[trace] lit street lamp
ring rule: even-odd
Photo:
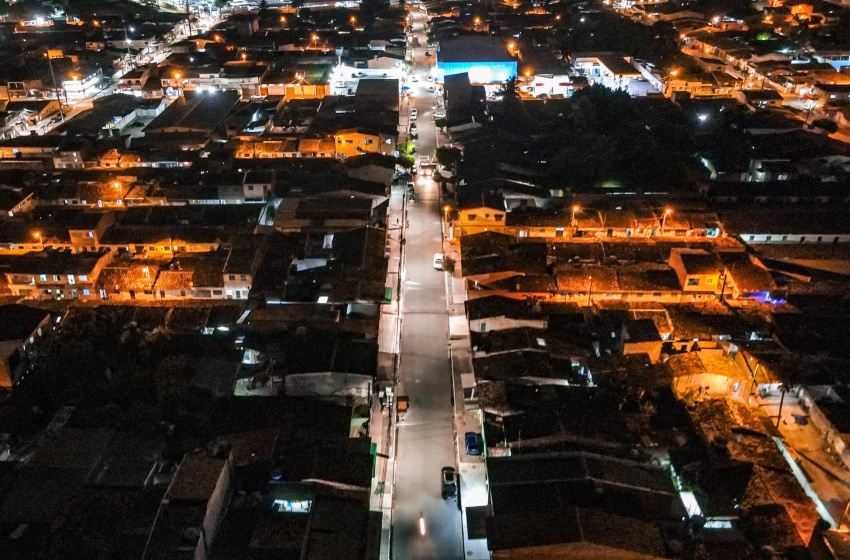
[[[571,220],[570,224],[573,228],[577,226],[576,218],[576,214],[580,211],[580,206],[576,205],[572,207]]]
[[[666,208],[664,214],[662,218],[661,229],[661,234],[663,235],[667,217],[672,214],[673,210],[670,208]]]

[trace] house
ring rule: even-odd
[[[156,297],[153,288],[159,272],[159,265],[154,262],[149,262],[128,258],[120,258],[102,269],[94,288],[98,296],[103,300],[118,301],[153,301]]]
[[[622,335],[623,346],[622,353],[626,355],[633,354],[646,354],[650,359],[652,363],[658,363],[661,357],[662,343],[662,338],[653,320],[646,317],[646,319],[635,319],[624,322]]]
[[[398,79],[389,79],[367,78],[359,80],[355,93],[355,109],[370,112],[392,111],[399,112],[400,96],[400,83]]]
[[[496,192],[486,191],[487,192],[459,193],[458,200],[458,218],[453,225],[454,237],[458,238],[467,235],[490,231],[504,233],[506,226],[506,212],[504,198]]]
[[[771,108],[777,108],[782,106],[784,101],[783,97],[775,89],[763,89],[761,90],[743,89],[741,90],[735,90],[731,92],[733,98],[753,110]]]
[[[191,557],[197,560],[204,560],[210,557],[214,540],[229,501],[231,485],[232,457],[222,459],[210,456],[204,451],[188,453],[182,460],[163,498],[142,557],[143,560],[171,560],[184,557],[183,551],[192,551]]]
[[[645,94],[647,87],[651,89],[641,73],[627,58],[616,53],[576,53],[570,57],[572,65],[578,74],[586,77],[592,83],[599,83],[611,89],[627,91],[631,94]]]
[[[58,112],[60,108],[58,100],[30,100],[10,101],[6,103],[4,108],[1,101],[0,103],[2,110],[9,114],[6,121],[7,126],[12,126],[18,121],[24,122],[29,125],[33,125],[47,118],[51,115]]]
[[[502,296],[486,296],[478,298],[469,299],[464,303],[470,332],[484,332],[525,327],[545,329],[548,323],[548,315],[544,313],[539,302],[526,301]]]
[[[751,381],[749,373],[741,369],[732,357],[723,349],[717,345],[701,342],[696,351],[670,355],[667,363],[674,373],[673,390],[684,398],[700,399],[707,398],[722,398],[731,397],[743,400],[750,390],[749,383]]]
[[[395,145],[397,136],[394,132],[373,130],[362,128],[340,130],[334,134],[335,154],[340,159],[371,153],[377,153],[386,156],[391,156],[395,154]]]
[[[758,259],[748,253],[742,252],[720,252],[719,256],[724,265],[723,285],[720,289],[722,297],[730,297],[734,299],[746,299],[763,303],[769,300],[771,292],[777,287],[770,273]]]
[[[720,276],[723,269],[722,263],[715,254],[700,249],[672,249],[668,264],[676,273],[683,291],[715,292],[718,288]]]
[[[480,233],[465,236],[461,238],[461,274],[471,282],[487,285],[507,279],[514,281],[521,281],[521,276],[530,277],[541,277],[546,274],[547,250],[545,242],[521,242],[510,236],[494,231],[484,231]]]
[[[115,224],[115,217],[112,211],[93,211],[89,212],[77,212],[75,218],[68,228],[71,246],[81,248],[84,250],[93,250],[99,247],[100,240],[111,226]]]
[[[58,299],[69,298],[73,299],[95,297],[94,287],[100,272],[112,259],[112,252],[104,247],[95,251],[77,253],[65,250],[49,250],[25,253],[21,255],[0,255],[0,273],[3,273],[13,294],[33,299]]]
[[[158,299],[225,299],[223,270],[228,258],[228,254],[225,250],[207,253],[184,254],[177,256],[160,270],[153,288]]]
[[[276,181],[276,175],[274,171],[268,170],[250,170],[245,173],[243,180],[243,193],[245,202],[261,202],[267,200],[273,192]]]
[[[578,558],[589,560],[596,558],[625,558],[647,560],[667,557],[661,526],[683,516],[683,508],[668,476],[661,469],[633,461],[582,452],[536,453],[505,457],[489,457],[487,463],[491,509],[479,537],[485,537],[493,558],[510,559]]]
[[[0,305],[0,388],[11,388],[16,376],[16,370],[27,347],[46,333],[50,326],[51,313],[43,310],[18,304]]]

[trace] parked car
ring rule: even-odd
[[[437,253],[434,255],[433,264],[435,269],[439,270],[443,270],[444,260],[444,255],[441,253]]]
[[[418,132],[417,127],[415,123],[412,123],[410,127],[410,134],[413,138],[414,137],[418,136]]]
[[[417,76],[416,75],[412,75],[410,78],[410,81],[413,82],[417,82],[419,81]]]
[[[475,432],[466,432],[464,438],[466,449],[467,454],[476,456],[481,454],[481,448],[479,439],[479,435]]]
[[[418,115],[418,110],[414,108],[415,109],[411,109],[410,114],[410,120],[416,120]]]
[[[457,497],[458,491],[458,487],[457,474],[455,469],[451,467],[443,467],[441,470],[441,495],[443,499],[447,499]]]
[[[445,111],[438,109],[434,112],[434,117],[435,119],[444,118],[446,117]]]

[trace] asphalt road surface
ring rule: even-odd
[[[449,560],[463,558],[461,516],[455,501],[441,499],[440,468],[455,465],[453,415],[451,400],[451,374],[447,351],[448,329],[444,273],[433,267],[433,254],[441,252],[440,204],[438,186],[431,179],[420,176],[415,181],[416,200],[408,203],[408,228],[406,236],[405,276],[402,288],[402,322],[400,369],[400,394],[410,397],[410,410],[399,426],[392,558],[401,560],[426,559]],[[414,10],[414,27],[421,45],[415,52],[417,82],[409,83],[413,90],[410,106],[418,109],[416,155],[433,155],[436,141],[432,112],[434,94],[427,91],[430,68],[424,56],[427,43],[420,14]],[[425,520],[425,536],[420,533],[420,514]],[[406,102],[401,111],[409,110]]]

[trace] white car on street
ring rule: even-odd
[[[444,260],[444,255],[441,253],[437,253],[434,255],[433,264],[435,269],[439,270],[443,270]]]
[[[411,109],[410,114],[410,120],[416,120],[418,115],[418,113],[417,109],[413,108],[415,109]]]
[[[444,118],[445,118],[446,115],[444,111],[437,109],[439,110],[435,110],[433,114],[435,119]]]

